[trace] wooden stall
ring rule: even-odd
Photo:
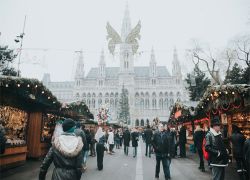
[[[27,156],[30,157],[38,157],[42,156],[45,152],[49,144],[41,142],[42,122],[43,113],[45,115],[48,109],[53,109],[58,110],[61,105],[48,89],[45,88],[42,83],[34,79],[30,79],[13,77],[1,76],[0,79],[0,124],[5,131],[5,136],[7,140],[5,146],[6,148],[4,153],[0,155],[0,169],[2,170],[19,165],[25,162]]]
[[[240,85],[229,85],[215,86],[209,87],[205,93],[202,99],[197,106],[197,110],[203,110],[207,113],[209,117],[219,116],[222,124],[223,124],[223,130],[222,128],[224,138],[228,138],[232,133],[232,126],[234,125],[240,128],[242,132],[246,138],[250,138],[250,85],[238,84]]]

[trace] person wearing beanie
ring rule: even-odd
[[[220,130],[221,123],[219,117],[215,116],[211,121],[211,127],[209,131],[206,136],[206,143],[205,148],[208,153],[209,153],[210,165],[212,168],[212,179],[215,180],[224,180],[225,176],[225,167],[228,166],[228,151],[225,146],[224,141],[223,143],[222,136]]]
[[[82,161],[83,157],[81,151],[82,153],[83,143],[81,137],[77,137],[74,133],[75,129],[75,122],[71,119],[67,119],[63,121],[62,127],[64,132],[59,136],[55,138],[53,142],[52,141],[52,146],[47,154],[40,167],[39,178],[39,180],[45,180],[47,171],[51,163],[53,162],[55,167],[54,168],[52,176],[52,180],[79,180],[81,179],[82,171],[81,172],[82,165]]]

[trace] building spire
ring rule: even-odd
[[[104,50],[102,49],[100,58],[99,67],[99,76],[101,77],[105,77],[106,67],[105,58],[104,54]]]
[[[181,78],[181,67],[178,59],[178,55],[176,47],[174,47],[173,58],[172,64],[173,66],[172,71],[172,75],[176,76],[180,76]]]
[[[150,63],[156,63],[155,57],[155,53],[153,48],[152,46],[151,52],[151,56]]]
[[[125,11],[122,24],[121,35],[122,40],[124,41],[129,33],[130,33],[131,29],[131,23],[129,10],[128,6],[128,2],[127,1]]]
[[[77,51],[78,54],[79,52],[79,58],[77,64],[76,72],[75,77],[77,80],[79,78],[80,79],[84,78],[84,68],[83,55],[83,51],[81,50],[82,51]]]
[[[104,50],[102,48],[100,59],[99,65],[106,65],[105,61]]]

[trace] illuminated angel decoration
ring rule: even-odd
[[[125,40],[123,43],[120,36],[108,22],[106,27],[108,35],[107,34],[108,46],[109,50],[112,55],[114,55],[115,47],[118,44],[124,43],[133,45],[132,46],[132,51],[134,55],[137,51],[139,47],[138,39],[139,41],[141,36],[140,36],[141,22],[139,21],[138,23],[131,31],[125,39]]]

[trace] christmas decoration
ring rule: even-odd
[[[109,109],[107,105],[107,104],[103,105],[99,108],[99,110],[97,116],[97,120],[99,125],[102,124],[104,124],[108,122],[109,121],[111,121],[111,117]]]
[[[25,140],[25,136],[27,123],[28,117],[27,113],[21,110],[7,106],[0,106],[0,124],[2,124],[5,129],[6,133],[7,143],[13,145],[22,145],[26,143]]]

